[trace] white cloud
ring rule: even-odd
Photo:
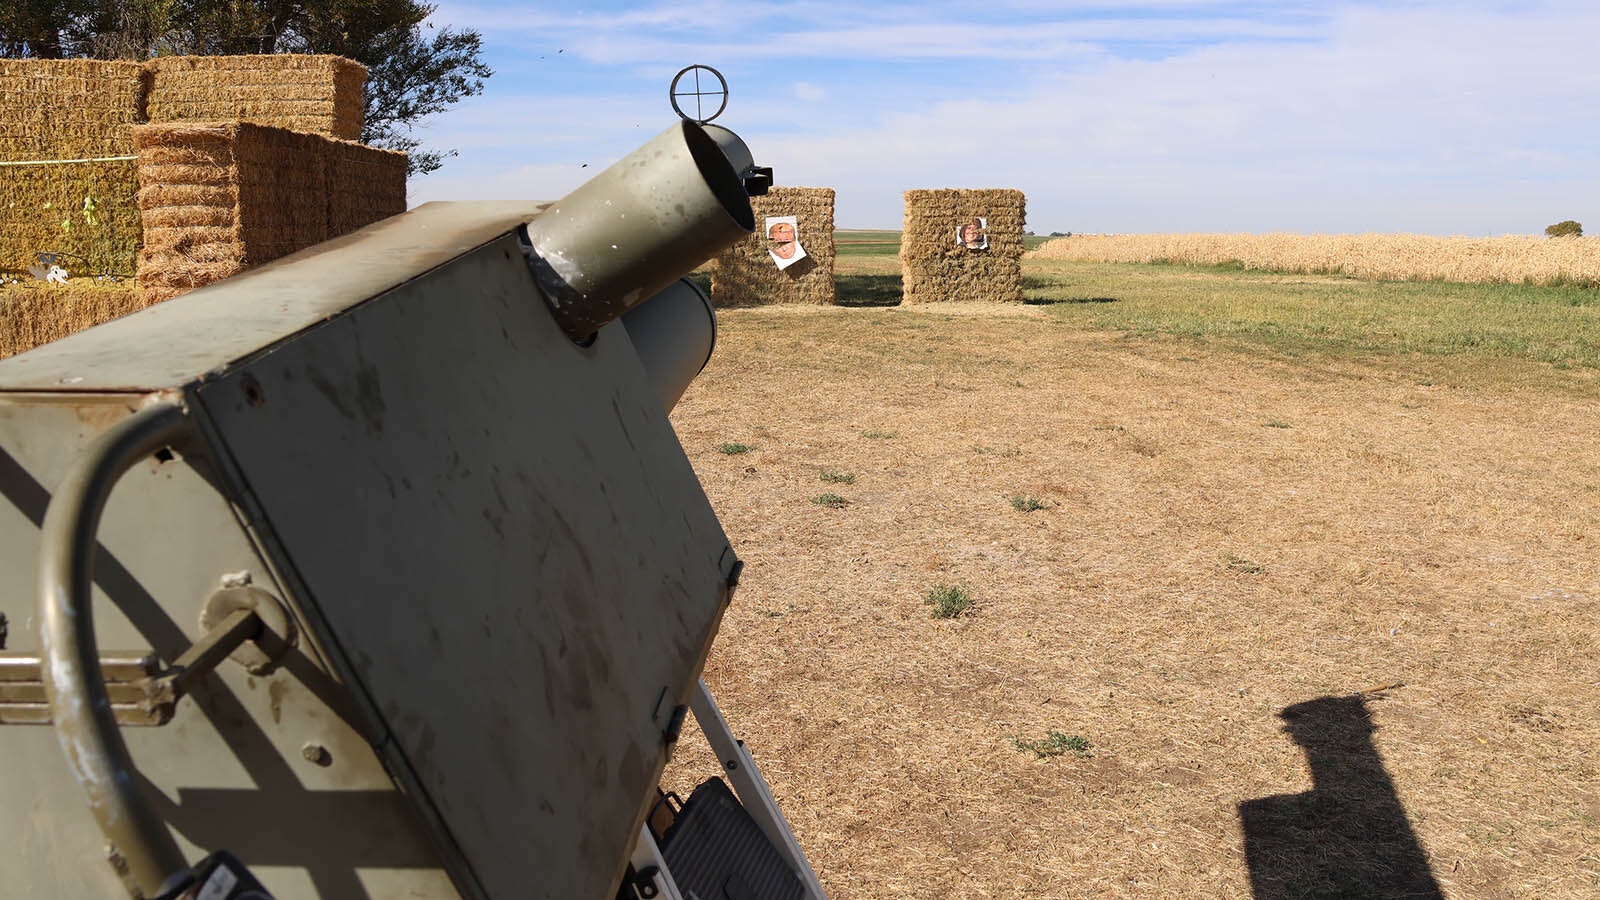
[[[899,220],[900,191],[925,186],[1020,187],[1029,193],[1030,222],[1040,230],[1406,230],[1471,233],[1530,232],[1585,211],[1600,221],[1600,119],[1592,102],[1600,81],[1590,64],[1590,36],[1600,31],[1600,14],[1539,19],[1521,15],[1366,11],[1342,16],[1326,42],[1318,46],[1224,45],[1154,62],[1111,61],[1090,72],[1050,78],[1007,103],[951,102],[887,118],[875,127],[851,133],[786,135],[774,151],[780,182],[836,186],[841,225],[889,225]]]
[[[780,183],[835,187],[840,226],[895,226],[901,219],[903,190],[932,187],[1016,187],[1025,190],[1034,230],[1154,231],[1171,230],[1424,231],[1438,233],[1535,233],[1558,219],[1600,220],[1600,70],[1592,64],[1600,14],[1589,2],[1233,3],[1143,2],[1137,15],[1100,4],[998,0],[975,11],[971,4],[665,3],[583,15],[489,4],[441,6],[440,21],[478,28],[497,46],[530,48],[564,48],[561,58],[497,74],[483,96],[440,118],[425,140],[462,151],[441,173],[413,182],[413,197],[459,195],[557,197],[670,122],[665,83],[685,61],[709,60],[724,70],[735,90],[723,123],[740,131],[761,163],[774,166]]]

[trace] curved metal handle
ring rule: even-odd
[[[133,763],[116,724],[100,668],[91,610],[94,557],[101,515],[114,485],[135,463],[190,433],[193,426],[180,404],[164,400],[146,407],[101,434],[73,464],[52,496],[42,526],[38,584],[42,678],[58,736],[71,769],[88,795],[89,805],[107,839],[126,864],[128,880],[145,896],[156,896],[167,878],[188,868],[164,821],[151,810],[140,793]]]

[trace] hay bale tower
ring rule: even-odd
[[[712,300],[721,307],[779,304],[832,305],[835,301],[834,189],[824,188],[773,186],[766,195],[751,198],[757,231],[717,257],[712,268]],[[768,222],[783,220],[793,216],[798,245],[802,248],[805,256],[791,262],[775,256],[773,238],[768,235]],[[785,234],[780,227],[777,236]]]
[[[904,304],[957,301],[1021,303],[1023,299],[1021,264],[1025,219],[1025,197],[1020,190],[939,189],[906,191],[901,253]]]
[[[0,359],[404,211],[406,156],[353,143],[363,126],[365,67],[339,57],[281,54],[268,56],[164,57],[143,63],[87,60],[0,60]],[[42,251],[59,253],[73,279],[66,285],[35,282],[28,271]],[[80,276],[104,272],[125,278],[117,284],[96,284]],[[139,292],[127,279],[138,273]]]
[[[137,174],[131,131],[144,117],[144,69],[139,63],[80,60],[0,60],[0,273],[24,277],[41,252],[59,254],[66,269],[78,273],[133,275],[139,239],[139,217],[136,202]]]
[[[139,284],[148,302],[157,302],[356,229],[405,209],[406,154],[250,122],[232,122],[145,125],[136,128],[144,244],[139,261]]]

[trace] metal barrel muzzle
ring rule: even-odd
[[[742,178],[717,143],[699,125],[685,120],[677,123],[542,212],[527,225],[533,273],[558,325],[575,341],[582,341],[754,230],[754,215]]]

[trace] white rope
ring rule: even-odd
[[[137,160],[138,156],[112,156],[104,157],[57,160],[15,161],[0,161],[0,167],[67,164]]]

